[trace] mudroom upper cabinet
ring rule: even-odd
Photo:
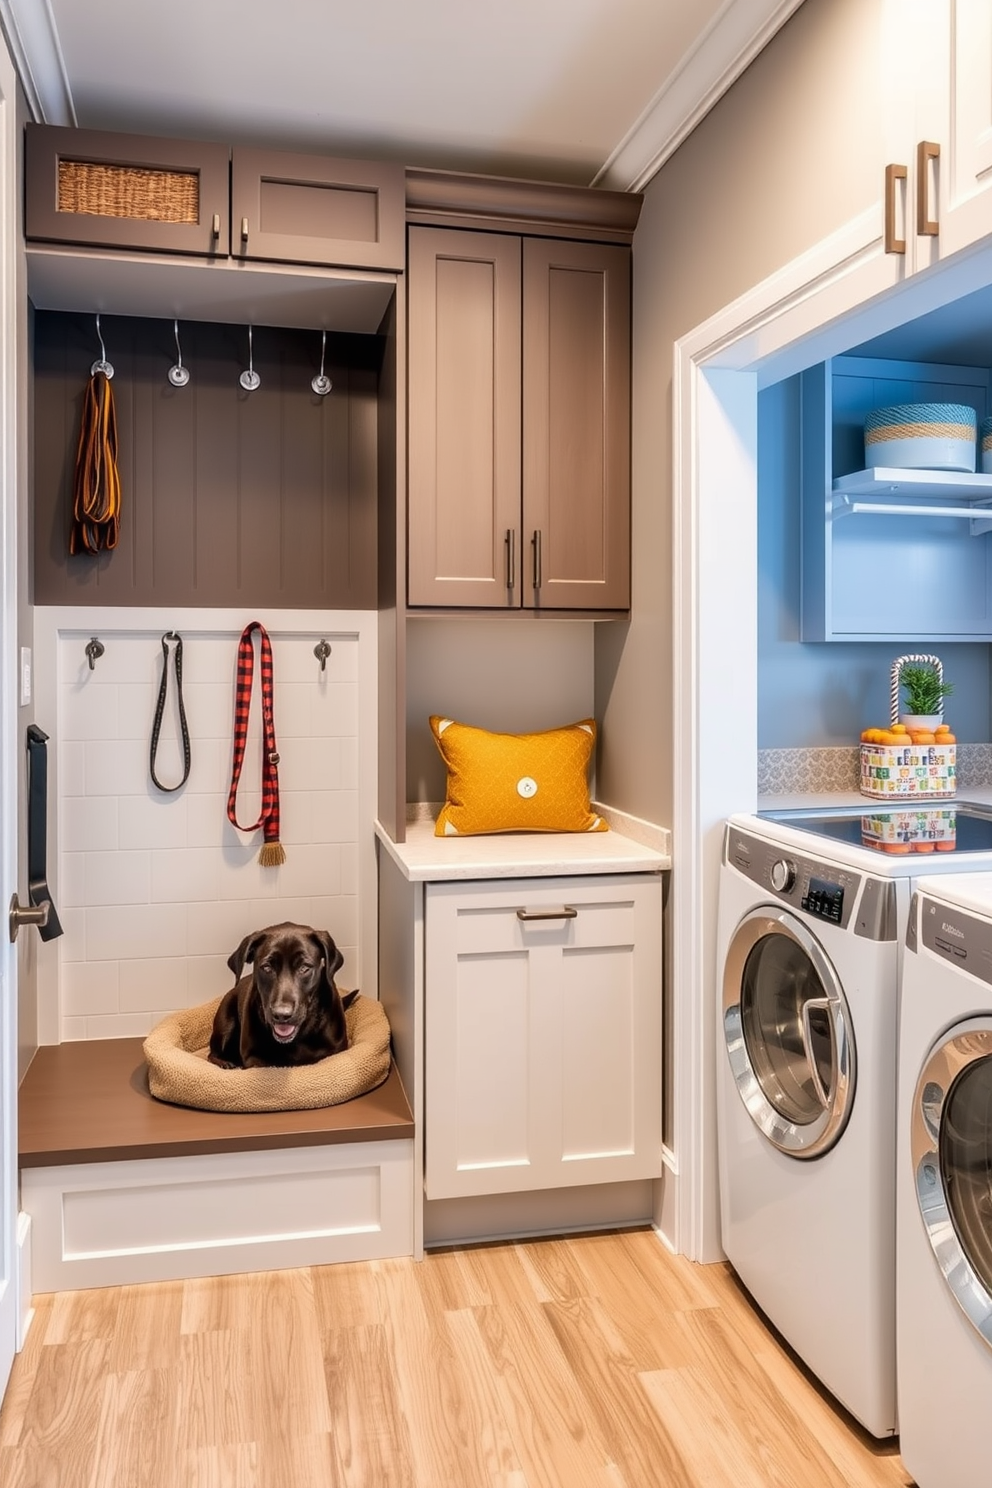
[[[131,248],[162,252],[227,257],[229,244],[229,145],[28,124],[25,139],[25,234],[28,239],[86,246]]]
[[[625,244],[575,241],[546,236],[411,226],[409,233],[409,343],[408,600],[411,607],[621,611],[629,607],[630,397],[630,250]]]
[[[26,135],[26,237],[32,241],[296,264],[399,271],[404,267],[404,173],[401,166],[242,147],[29,124]]]
[[[404,169],[397,165],[238,147],[232,151],[231,183],[232,253],[233,257],[318,265],[348,265],[387,270],[403,270],[405,250]]]

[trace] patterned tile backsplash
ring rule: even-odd
[[[762,796],[859,790],[860,780],[860,749],[856,746],[758,750],[758,795]],[[956,757],[958,790],[992,786],[992,744],[958,744]]]
[[[328,928],[346,957],[339,979],[344,987],[357,985],[363,972],[359,904],[363,878],[360,843],[371,841],[373,809],[367,761],[375,758],[374,739],[362,738],[363,693],[374,688],[374,643],[360,634],[369,617],[339,615],[315,632],[296,633],[292,620],[263,619],[272,639],[284,866],[263,868],[258,861],[261,831],[239,832],[228,820],[236,649],[241,626],[204,625],[203,612],[176,614],[154,629],[145,612],[122,610],[82,636],[60,625],[50,639],[47,665],[58,681],[39,702],[38,720],[50,735],[50,811],[56,818],[53,885],[65,935],[44,949],[59,962],[48,996],[48,1030],[62,1040],[145,1034],[165,1013],[218,996],[232,983],[226,960],[247,932],[285,918]],[[158,791],[149,778],[149,740],[162,666],[161,634],[168,628],[183,634],[184,693],[193,762],[188,783],[171,795]],[[239,821],[255,822],[260,806],[259,667],[256,662],[249,737],[238,801]],[[181,780],[182,762],[171,665],[169,703],[156,771],[164,786]],[[82,648],[95,632],[106,649],[91,671]],[[324,634],[332,647],[323,672],[312,648]]]

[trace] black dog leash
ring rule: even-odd
[[[40,938],[45,942],[61,936],[63,932],[47,882],[47,735],[34,723],[27,728],[28,781],[28,877],[29,899],[32,906],[50,905],[47,922],[38,927]]]
[[[175,632],[168,632],[162,636],[163,664],[162,676],[153,723],[150,748],[150,772],[153,783],[162,793],[171,793],[180,789],[188,781],[191,765],[191,750],[182,690],[182,656],[183,644],[181,636]],[[174,786],[163,786],[156,774],[156,759],[162,722],[167,699],[169,664],[169,644],[170,639],[175,641],[174,662],[180,726],[184,760],[184,772],[180,781]]]

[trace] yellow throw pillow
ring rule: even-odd
[[[435,835],[456,836],[519,831],[552,832],[588,832],[608,830],[605,821],[591,810],[586,769],[596,740],[596,725],[593,719],[542,732],[515,735],[494,733],[433,714],[429,723],[447,768],[447,799],[436,821]]]

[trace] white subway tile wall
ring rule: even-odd
[[[288,860],[276,869],[257,863],[262,831],[240,832],[227,821],[238,631],[184,630],[179,617],[173,622],[183,636],[184,697],[193,758],[189,782],[171,795],[158,791],[149,778],[149,743],[162,665],[161,630],[142,630],[133,612],[121,612],[121,630],[100,626],[105,652],[90,671],[79,635],[58,635],[57,813],[59,910],[65,932],[59,944],[60,1035],[63,1040],[143,1035],[168,1012],[205,1001],[232,985],[227,959],[246,933],[286,918],[328,929],[346,957],[338,979],[344,987],[359,985],[359,830],[371,832],[371,818],[361,827],[359,749],[375,751],[375,739],[359,740],[359,636],[329,632],[331,650],[323,673],[314,655],[314,633],[271,632],[275,680],[274,715],[280,761],[281,838]],[[253,823],[260,810],[260,677],[256,646],[255,686],[238,807],[239,821]],[[168,703],[157,761],[157,777],[168,787],[182,775],[182,755],[171,665]]]

